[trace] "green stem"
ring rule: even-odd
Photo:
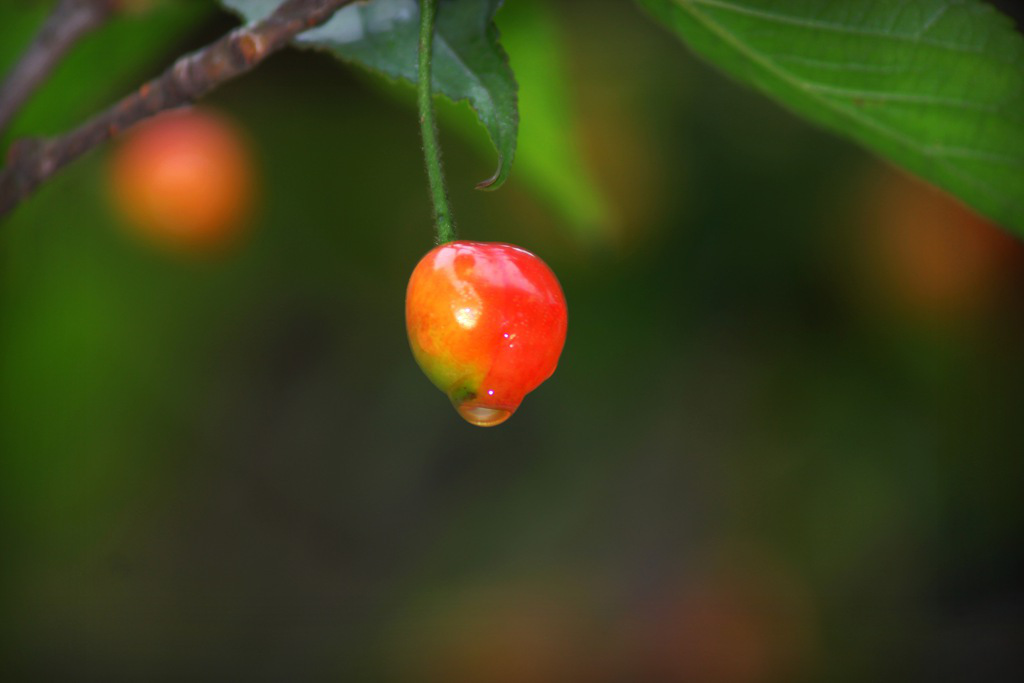
[[[420,23],[417,98],[426,167],[435,215],[435,225],[439,244],[453,241],[455,237],[455,230],[448,198],[440,156],[440,148],[432,103],[432,83],[431,76],[434,23],[436,8],[436,0],[421,0],[421,14]]]

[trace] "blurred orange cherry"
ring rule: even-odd
[[[246,144],[234,125],[222,116],[208,111],[190,108],[163,113],[130,130],[115,153],[109,178],[114,205],[129,226],[150,240],[168,246],[194,251],[206,251],[227,245],[237,237],[251,208],[254,191],[252,165]]]
[[[866,231],[867,260],[883,297],[902,311],[930,318],[957,318],[984,311],[997,301],[1012,272],[1020,265],[1024,251],[1017,240],[949,195],[910,175],[886,168],[870,190]]]

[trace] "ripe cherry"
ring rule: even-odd
[[[253,192],[252,166],[246,145],[233,124],[219,115],[195,109],[184,109],[160,114],[131,130],[115,154],[110,175],[111,193],[116,207],[129,225],[151,240],[170,246],[199,251],[224,245],[236,236],[250,208]]]
[[[456,241],[440,245],[424,256],[413,272],[408,285],[406,303],[407,330],[414,357],[429,379],[447,394],[462,417],[476,426],[492,426],[504,422],[518,407],[524,396],[553,374],[564,343],[567,326],[567,311],[563,292],[554,274],[541,259],[526,250],[508,244]]]

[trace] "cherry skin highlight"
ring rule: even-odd
[[[201,109],[184,109],[163,113],[142,123],[128,132],[113,156],[109,179],[113,204],[129,227],[151,241],[164,245],[192,251],[205,251],[223,246],[235,239],[250,209],[253,193],[253,173],[246,143],[233,124],[219,115]]]
[[[509,244],[456,241],[436,246],[416,266],[409,281],[406,300],[406,322],[412,354],[429,379],[445,393],[463,418],[477,426],[493,426],[503,422],[514,413],[526,395],[553,374],[565,341],[567,318],[565,298],[555,275],[540,258],[521,248]]]

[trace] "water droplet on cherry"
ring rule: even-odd
[[[457,406],[458,413],[467,421],[475,426],[486,427],[495,426],[505,421],[512,415],[512,411],[465,403]]]

